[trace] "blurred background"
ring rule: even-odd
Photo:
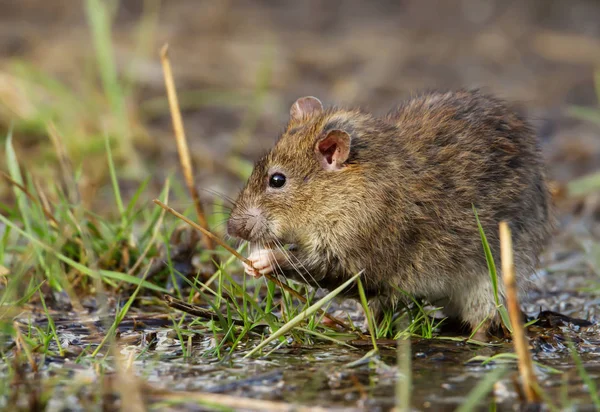
[[[149,0],[91,1],[0,0],[0,140],[4,141],[11,129],[19,160],[41,183],[57,176],[59,170],[56,152],[48,135],[48,124],[54,124],[75,167],[86,206],[109,213],[112,205],[104,137],[108,135],[124,193],[133,192],[144,178],[151,178],[146,196],[155,196],[170,173],[180,174],[159,56],[160,47],[167,42],[199,187],[234,196],[251,170],[252,162],[272,145],[285,124],[291,103],[302,95],[316,95],[326,104],[359,105],[382,115],[403,99],[423,89],[480,87],[524,106],[543,140],[551,178],[562,183],[600,168],[600,110],[598,105],[600,54],[600,2],[589,0],[554,1],[546,0],[513,1],[479,0],[417,1],[308,0],[304,1],[191,0],[167,1]],[[0,200],[10,203],[13,190],[4,182],[0,184]],[[205,190],[201,193],[207,200],[215,196]]]

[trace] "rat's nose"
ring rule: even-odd
[[[250,208],[242,213],[233,213],[229,219],[227,225],[227,231],[230,236],[239,238],[250,241],[260,236],[264,229],[265,225],[265,220],[261,212],[258,208]]]

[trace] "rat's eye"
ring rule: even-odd
[[[280,173],[275,173],[270,177],[269,182],[269,186],[273,188],[280,188],[284,186],[286,182],[286,176]]]

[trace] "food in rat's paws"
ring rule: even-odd
[[[499,322],[492,286],[473,209],[475,207],[499,269],[498,223],[507,220],[512,231],[515,263],[519,286],[525,290],[552,228],[550,201],[538,139],[525,119],[505,102],[477,91],[459,91],[444,93],[429,93],[406,100],[382,119],[359,109],[326,108],[314,97],[299,98],[292,106],[288,125],[273,148],[257,162],[247,183],[236,201],[228,222],[228,234],[250,241],[250,260],[259,273],[272,273],[328,289],[336,287],[363,269],[362,281],[374,313],[380,317],[384,308],[393,309],[405,299],[400,289],[444,308],[445,313],[475,329],[482,323],[484,331],[498,326]],[[345,291],[347,297],[356,297],[356,287]],[[503,283],[498,282],[500,299],[504,300]],[[256,276],[255,270],[247,266],[246,271]]]

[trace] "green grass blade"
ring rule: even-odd
[[[9,291],[14,288],[9,287],[5,289],[1,299],[0,300],[0,306],[17,307],[22,305],[28,302],[35,293],[43,286],[46,281],[42,280],[25,295],[16,301],[11,302],[7,302],[3,301],[9,296]],[[37,281],[32,279],[28,288],[29,289],[31,288],[31,284]],[[9,285],[13,287],[13,284]]]
[[[23,231],[12,222],[0,214],[0,220],[4,223],[39,247],[55,255],[60,260],[84,274],[93,278],[102,279],[106,280],[106,278],[125,282],[142,286],[146,288],[164,293],[169,293],[166,289],[158,286],[134,276],[123,273],[104,270],[100,270],[96,271],[85,266],[65,256],[31,235]]]
[[[378,353],[378,349],[376,340],[377,338],[374,324],[374,320],[370,310],[369,311],[368,303],[364,289],[360,277],[357,280],[357,285],[359,293],[361,303],[366,316],[370,335],[372,340],[373,348]]]
[[[258,345],[243,357],[247,358],[255,354],[271,342],[293,329],[304,320],[306,319],[315,313],[324,305],[330,301],[360,276],[363,272],[361,271],[332,291],[320,300],[296,316],[284,325],[278,330]]]
[[[352,346],[345,342],[330,336],[328,334],[316,332],[316,331],[305,328],[299,327],[297,327],[296,330],[300,331],[307,334],[312,335],[320,339],[325,341],[329,341],[337,344],[338,345],[347,347],[353,349],[357,349],[353,346]]]
[[[12,131],[9,131],[6,141],[5,149],[9,173],[12,179],[23,186],[25,186],[25,182],[21,173],[17,157],[12,144]],[[18,209],[26,231],[27,233],[32,235],[34,232],[32,224],[32,211],[28,204],[28,200],[25,194],[18,188],[13,187]],[[58,284],[49,275],[48,267],[42,253],[37,249],[34,250],[37,259],[46,276],[50,281],[53,287],[57,288]]]
[[[44,294],[40,292],[39,294],[41,302],[43,306],[44,312],[48,321],[48,324],[52,332],[52,336],[56,342],[59,352],[60,356],[64,356],[64,351],[61,344],[56,328],[54,321],[49,312],[45,301]]]
[[[114,194],[117,207],[122,220],[122,228],[124,228],[126,224],[126,219],[125,210],[121,195],[116,172],[115,167],[113,160],[112,153],[108,136],[105,134],[104,136],[105,140],[105,144],[110,176]]]
[[[498,277],[497,270],[492,253],[483,228],[479,219],[475,206],[473,204],[473,209],[481,239],[482,244],[484,251],[489,274],[492,284],[495,302],[499,315],[505,327],[512,333],[512,328],[507,309],[501,304],[498,292]]]
[[[96,54],[96,59],[102,84],[107,97],[109,101],[113,112],[121,122],[121,133],[128,133],[127,128],[123,95],[123,91],[118,82],[117,70],[113,54],[111,34],[111,17],[107,7],[101,0],[86,0],[86,14],[91,29],[93,42]]]
[[[484,230],[479,219],[477,211],[473,204],[473,212],[474,212],[484,251],[487,265],[489,270],[489,273],[493,288],[496,306],[500,305],[498,294],[498,279],[496,266]]]
[[[105,336],[101,342],[91,355],[93,357],[95,357],[104,345],[108,339],[112,338],[113,334],[128,312],[130,308],[138,294],[141,288],[142,284],[140,283],[125,304],[117,314],[113,323],[107,332]],[[150,269],[149,265],[141,281],[145,281],[147,275]]]
[[[581,196],[589,194],[600,190],[600,172],[596,172],[589,174],[571,181],[567,185],[567,189],[570,196]]]
[[[567,110],[570,115],[581,120],[588,121],[592,122],[596,124],[600,124],[600,110],[596,108],[592,108],[581,106],[572,106]]]
[[[463,403],[456,410],[456,412],[468,412],[478,410],[478,405],[488,394],[492,390],[495,383],[502,379],[509,369],[505,367],[500,367],[493,370],[484,377],[471,391]]]
[[[129,202],[126,209],[125,213],[127,217],[131,217],[133,213],[135,207],[141,195],[145,190],[150,181],[151,177],[152,176],[149,176],[143,180],[136,190],[136,191]]]
[[[582,362],[581,358],[572,342],[569,340],[567,343],[571,356],[572,357],[579,375],[587,387],[590,394],[591,399],[595,406],[597,410],[600,410],[600,395],[596,386],[596,382],[593,381],[585,369]]]

